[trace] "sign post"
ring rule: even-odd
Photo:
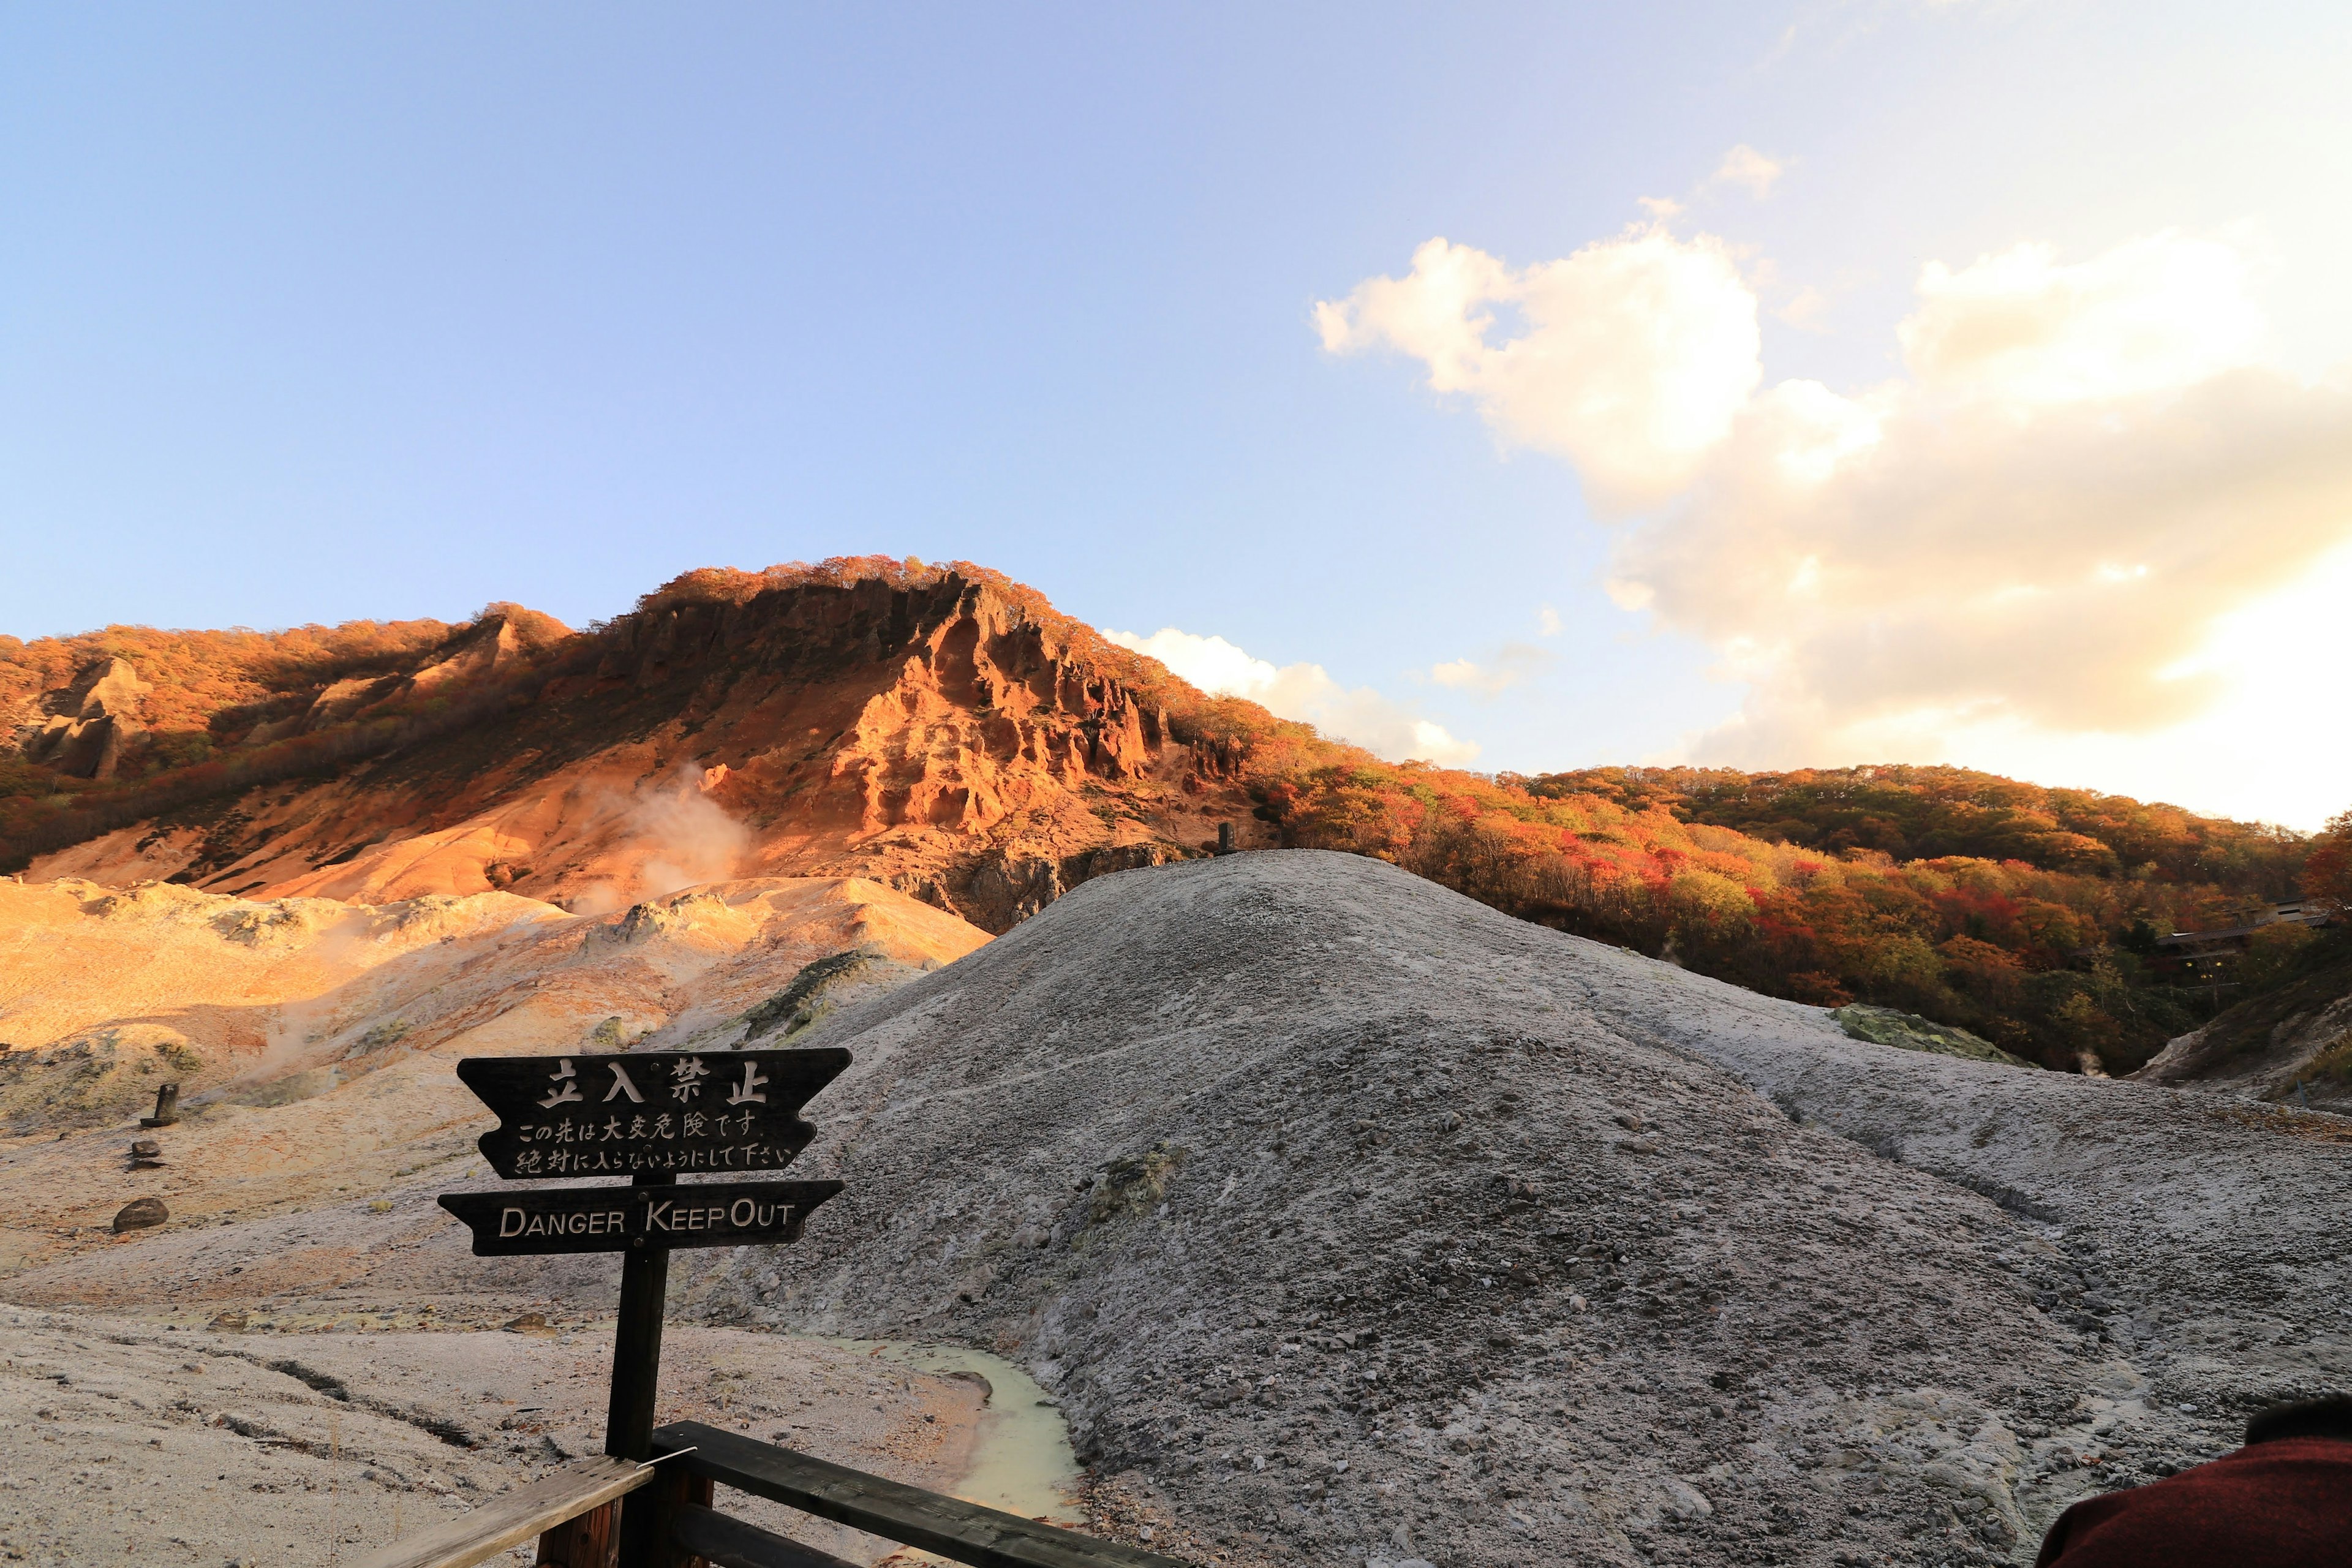
[[[630,1184],[442,1194],[439,1204],[470,1228],[477,1257],[618,1251],[624,1263],[604,1447],[607,1454],[644,1464],[651,1456],[669,1250],[677,1247],[791,1244],[813,1210],[843,1189],[841,1182],[679,1182],[680,1175],[723,1175],[783,1169],[814,1137],[814,1128],[797,1115],[805,1103],[850,1064],[847,1050],[833,1049],[467,1058],[457,1064],[458,1077],[500,1120],[477,1144],[497,1174],[511,1182],[626,1175]],[[589,1547],[598,1563],[576,1562],[570,1568],[603,1568],[615,1544],[625,1563],[651,1560],[655,1507],[649,1489],[625,1502],[616,1542],[608,1521],[575,1521],[567,1540]]]

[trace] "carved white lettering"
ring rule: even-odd
[[[767,1078],[760,1072],[756,1062],[745,1062],[742,1082],[729,1092],[728,1104],[740,1105],[748,1102],[766,1103],[766,1095],[757,1091],[768,1083]]]
[[[550,1075],[551,1088],[549,1096],[537,1103],[542,1108],[550,1108],[562,1103],[581,1101],[582,1098],[575,1079],[575,1074],[570,1058],[561,1058],[559,1070]]]

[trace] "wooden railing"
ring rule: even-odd
[[[394,1543],[366,1558],[360,1568],[467,1568],[523,1543],[563,1529],[584,1517],[600,1514],[609,1521],[620,1498],[650,1483],[657,1474],[656,1467],[600,1455],[569,1463],[538,1481],[495,1499],[434,1529]]]
[[[717,1486],[733,1488],[845,1526],[978,1568],[1181,1568],[1175,1560],[872,1475],[698,1423],[684,1422],[654,1430],[648,1464],[605,1457],[572,1462],[541,1480],[369,1557],[360,1568],[467,1568],[538,1536],[540,1563],[580,1568],[854,1568],[844,1560],[719,1512],[712,1506]]]

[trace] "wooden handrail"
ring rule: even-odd
[[[699,1505],[674,1502],[665,1510],[665,1527],[670,1544],[678,1552],[714,1568],[857,1568],[846,1561]]]
[[[435,1528],[384,1547],[356,1564],[354,1568],[467,1568],[649,1483],[657,1473],[656,1467],[604,1456],[572,1460],[538,1481],[493,1499]]]
[[[1182,1568],[1176,1560],[1038,1522],[837,1465],[697,1422],[681,1422],[659,1427],[652,1434],[655,1457],[677,1454],[676,1463],[697,1476],[977,1568]]]

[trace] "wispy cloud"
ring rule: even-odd
[[[1159,660],[1181,678],[1213,694],[1242,697],[1257,702],[1280,717],[1314,724],[1323,733],[1351,742],[1392,762],[1412,758],[1452,765],[1466,765],[1480,753],[1477,743],[1455,739],[1444,727],[1415,713],[1370,688],[1344,689],[1320,664],[1297,663],[1283,668],[1253,657],[1220,636],[1199,636],[1167,626],[1148,637],[1103,627],[1102,635],[1113,643]]]
[[[1437,664],[1428,671],[1426,679],[1437,685],[1491,698],[1539,674],[1556,659],[1549,651],[1521,643],[1506,643],[1495,656],[1483,663],[1465,658]]]
[[[1743,143],[1730,148],[1706,183],[1708,187],[1730,186],[1744,190],[1756,200],[1764,200],[1785,172],[1785,163]]]
[[[2157,731],[2208,708],[2232,679],[2200,659],[2225,619],[2301,580],[2352,533],[2352,381],[2305,384],[2267,366],[2247,253],[2239,244],[2166,231],[2074,261],[2034,244],[1920,273],[1915,310],[1895,331],[1906,374],[1844,393],[1809,380],[1763,386],[1755,295],[1723,241],[1644,226],[1522,269],[1469,246],[1430,240],[1406,277],[1372,279],[1318,311],[1325,346],[1336,353],[1386,346],[1422,361],[1433,390],[1466,395],[1502,440],[1565,456],[1601,515],[1624,521],[1611,592],[1714,644],[1751,692],[1738,721],[1698,742],[1701,755],[1760,764],[1829,761],[1898,735],[1919,739],[2000,724],[2046,733]],[[1519,308],[1507,332],[1495,306]]]

